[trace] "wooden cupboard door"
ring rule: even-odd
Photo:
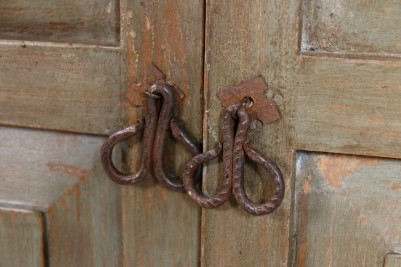
[[[136,121],[144,112],[127,101],[125,95],[136,90],[147,67],[152,63],[165,74],[168,80],[178,85],[185,94],[179,110],[190,132],[199,138],[201,134],[201,102],[203,34],[203,1],[141,1],[109,0],[69,1],[47,0],[31,1],[18,0],[0,2],[0,240],[0,266],[197,266],[199,250],[199,209],[183,194],[171,192],[157,184],[151,174],[144,183],[134,186],[121,187],[108,180],[100,165],[100,148],[105,136]],[[123,168],[135,170],[140,156],[140,138],[135,138],[115,151],[116,160]],[[172,167],[179,173],[189,156],[180,146],[171,142],[169,149]],[[120,150],[125,152],[122,160]]]
[[[251,139],[254,146],[276,161],[283,172],[286,184],[285,200],[275,212],[267,216],[255,217],[246,213],[233,201],[216,210],[202,210],[201,266],[400,266],[401,242],[400,238],[401,194],[399,187],[401,179],[400,161],[401,133],[401,66],[400,53],[401,29],[399,1],[369,1],[289,0],[225,1],[207,0],[206,4],[205,45],[205,104],[204,147],[211,147],[219,141],[219,115],[222,109],[216,95],[221,89],[260,74],[268,84],[266,95],[275,101],[281,116],[280,120],[257,129]],[[251,165],[246,169],[245,186],[247,192],[255,202],[269,198],[269,178],[260,178],[259,171]],[[214,165],[207,168],[207,174],[204,178],[204,190],[214,192],[218,185],[216,177],[221,177],[221,168]]]

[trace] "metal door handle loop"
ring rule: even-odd
[[[239,121],[234,143],[233,188],[233,194],[239,205],[248,212],[254,215],[264,215],[273,212],[281,203],[283,199],[285,190],[283,177],[281,172],[277,165],[273,161],[266,157],[259,151],[253,148],[249,141],[247,141],[247,135],[250,124],[249,114],[243,105],[238,109],[237,113]],[[264,203],[256,203],[250,200],[247,196],[244,189],[244,151],[248,158],[265,168],[270,175],[274,182],[275,189],[272,198]]]
[[[125,185],[137,183],[145,178],[151,165],[153,165],[155,176],[164,186],[176,191],[183,192],[184,188],[182,180],[165,173],[163,163],[164,144],[167,131],[171,130],[173,137],[180,143],[194,156],[200,153],[200,147],[193,137],[188,134],[179,122],[178,118],[172,116],[174,103],[176,103],[175,88],[167,83],[163,82],[158,82],[151,86],[149,92],[145,92],[146,98],[146,106],[145,119],[136,124],[130,126],[111,135],[102,146],[101,155],[101,159],[103,167],[109,178],[117,183]],[[116,168],[111,160],[113,147],[118,143],[138,133],[138,132],[144,128],[143,144],[139,169],[136,173],[129,175],[123,173]],[[200,181],[201,170],[198,170],[195,180],[195,183]]]
[[[238,108],[242,103],[243,101],[227,107],[224,111],[223,116],[220,124],[223,132],[223,143],[218,145],[218,147],[207,151],[198,155],[188,162],[184,171],[183,178],[186,191],[197,204],[205,208],[216,208],[224,204],[230,198],[232,187],[232,160],[233,154],[234,132],[235,123],[233,116]],[[224,174],[223,183],[217,193],[212,196],[209,196],[197,189],[193,184],[192,178],[195,170],[208,161],[220,156],[222,154],[223,156],[223,164]]]
[[[247,97],[239,102],[225,109],[221,123],[223,135],[223,144],[216,148],[195,156],[192,160],[187,163],[183,176],[185,189],[190,197],[200,206],[206,208],[215,208],[220,206],[226,202],[232,194],[243,209],[254,215],[264,215],[273,212],[281,203],[284,196],[284,181],[281,171],[275,163],[266,157],[260,152],[252,147],[247,139],[250,122],[248,110],[249,102],[250,98]],[[274,193],[270,200],[261,204],[253,202],[246,196],[244,188],[244,153],[251,160],[259,164],[268,171],[275,184],[275,188]],[[193,184],[193,176],[195,169],[202,165],[202,164],[219,156],[223,154],[223,162],[224,176],[223,183],[219,191],[213,196],[209,196],[197,189]],[[235,122],[237,126],[235,131]]]
[[[106,140],[101,149],[101,161],[104,169],[109,178],[115,182],[122,185],[133,184],[143,180],[146,176],[149,170],[151,162],[151,153],[153,149],[153,142],[155,134],[155,130],[157,123],[157,104],[155,99],[147,96],[146,103],[147,108],[146,110],[145,119],[140,121],[137,123],[113,134]],[[112,161],[112,152],[115,145],[120,142],[136,134],[143,129],[144,128],[143,146],[142,148],[141,159],[138,171],[133,174],[124,174],[116,168]]]
[[[180,192],[184,192],[185,190],[182,179],[174,176],[166,172],[163,163],[164,150],[167,130],[172,126],[174,137],[188,149],[193,157],[201,152],[199,148],[178,124],[176,119],[172,119],[172,112],[174,105],[175,94],[172,86],[164,82],[162,83],[158,83],[151,86],[150,90],[151,94],[162,95],[163,101],[159,115],[156,132],[157,132],[154,142],[154,146],[152,155],[154,172],[157,179],[161,183],[166,187],[172,190]]]

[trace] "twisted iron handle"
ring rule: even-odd
[[[183,192],[184,190],[183,182],[179,179],[165,173],[163,163],[164,144],[166,137],[166,131],[171,130],[173,137],[180,143],[194,156],[200,153],[200,145],[186,131],[177,118],[172,116],[173,108],[175,101],[174,87],[164,82],[159,82],[152,86],[150,92],[146,92],[146,106],[145,119],[135,124],[113,134],[106,140],[101,149],[101,161],[104,169],[109,178],[115,182],[122,185],[133,184],[143,180],[153,164],[155,175],[164,186],[176,191]],[[124,174],[116,168],[112,161],[112,152],[115,145],[120,142],[136,134],[144,128],[143,144],[141,158],[138,171],[133,174]],[[201,179],[201,169],[199,168],[196,172],[194,183],[198,183]],[[162,105],[159,112],[159,104]]]
[[[253,148],[247,139],[250,120],[244,101],[241,101],[225,109],[221,124],[223,135],[223,144],[216,148],[195,156],[192,160],[187,163],[183,176],[185,189],[190,197],[200,206],[206,208],[215,208],[224,204],[229,198],[232,193],[241,207],[248,212],[254,215],[264,215],[273,212],[282,202],[284,195],[284,182],[282,174],[279,168],[273,161],[266,157],[259,151]],[[265,168],[273,180],[275,185],[274,193],[271,199],[264,203],[256,203],[250,200],[245,193],[244,184],[244,164],[245,162],[244,153],[253,161]],[[193,184],[192,178],[195,171],[199,166],[219,156],[223,154],[224,177],[222,186],[215,195],[209,196],[197,189]],[[234,129],[234,116],[238,122],[236,132]]]

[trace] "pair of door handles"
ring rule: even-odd
[[[284,182],[282,174],[279,168],[275,163],[253,147],[248,139],[248,134],[254,115],[249,111],[253,101],[248,95],[227,106],[224,110],[220,125],[223,136],[223,142],[219,144],[215,148],[202,153],[198,142],[186,132],[181,122],[173,113],[174,106],[177,102],[178,92],[176,87],[163,81],[159,81],[150,86],[149,90],[145,91],[146,112],[143,120],[111,135],[102,146],[101,155],[102,164],[107,175],[115,182],[123,185],[134,184],[145,179],[151,167],[155,176],[160,183],[169,189],[180,192],[185,192],[200,206],[204,208],[216,208],[222,205],[233,195],[240,206],[246,211],[254,215],[264,215],[272,212],[280,206],[284,196]],[[245,155],[251,160],[263,167],[273,180],[274,187],[272,195],[269,200],[263,203],[252,202],[246,194],[244,187],[244,175]],[[132,174],[125,174],[116,168],[112,161],[112,155],[113,147],[118,143],[138,133],[143,129],[142,151],[138,170]],[[166,138],[169,130],[174,138],[190,152],[193,158],[187,163],[182,177],[176,177],[166,172],[163,163],[163,158]],[[223,160],[223,179],[218,192],[211,196],[201,191],[202,164],[221,156]]]

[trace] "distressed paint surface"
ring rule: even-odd
[[[119,51],[113,48],[107,48],[84,46],[58,45],[43,43],[35,43],[27,42],[23,45],[19,42],[12,42],[2,41],[0,45],[0,124],[88,133],[107,134],[121,126],[120,93],[120,84]]]
[[[397,0],[359,0],[353,1],[341,0],[337,1],[323,0],[305,0],[303,3],[303,22],[302,45],[302,51],[311,53],[322,52],[329,54],[339,54],[364,56],[369,55],[392,56],[401,57],[401,3]]]
[[[385,259],[385,263],[383,267],[397,267],[401,265],[401,254],[391,253],[390,253],[386,255]]]
[[[41,0],[37,1],[21,0],[16,0],[12,1],[0,1],[0,39],[28,41],[38,41],[91,44],[106,45],[118,45],[119,39],[119,0],[103,0],[75,1]]]
[[[153,64],[165,74],[166,78],[176,84],[183,92],[185,96],[176,108],[179,117],[184,120],[186,128],[200,141],[202,117],[201,111],[203,68],[202,60],[203,46],[203,1],[173,1],[131,1],[127,3],[126,28],[123,39],[126,44],[126,85],[131,90],[137,90],[145,72],[149,65]],[[140,184],[132,186],[126,186],[122,188],[124,262],[124,266],[197,266],[199,261],[199,239],[200,209],[184,194],[173,192],[156,183],[153,175],[149,175],[145,181]],[[168,171],[174,174],[181,174],[185,163],[189,160],[190,156],[183,147],[174,142],[168,141],[165,150],[166,164]],[[126,162],[129,168],[134,171],[137,167],[141,148],[140,142],[137,137],[131,144]],[[128,123],[136,122],[142,112],[127,101],[124,110]]]
[[[44,267],[46,261],[44,256],[43,227],[43,218],[40,212],[14,209],[6,209],[0,208],[0,266],[25,267]]]
[[[121,214],[119,188],[108,179],[102,170],[99,159],[100,147],[104,139],[97,137],[6,127],[0,127],[1,162],[0,167],[0,206],[17,207],[32,210],[40,210],[44,215],[44,221],[46,225],[43,235],[47,243],[48,266],[121,266],[122,259],[121,234]]]
[[[296,218],[298,234],[297,253],[297,266],[383,266],[386,254],[390,251],[399,253],[401,249],[401,230],[399,226],[401,222],[401,205],[400,190],[393,187],[400,182],[401,165],[399,160],[370,158],[340,155],[299,152],[297,156],[296,186],[295,188]]]
[[[292,156],[289,139],[292,133],[290,126],[290,113],[292,88],[287,84],[293,72],[293,62],[297,54],[297,23],[298,19],[297,8],[297,1],[218,1],[211,0],[207,2],[206,27],[205,94],[204,148],[211,148],[221,141],[219,129],[220,116],[223,109],[217,98],[218,92],[230,86],[235,86],[256,75],[261,75],[266,82],[268,88],[266,95],[276,103],[281,119],[261,127],[253,133],[250,139],[254,146],[277,163],[284,175],[286,187],[286,195],[280,207],[274,212],[266,216],[256,217],[248,214],[232,201],[215,210],[202,210],[202,250],[201,266],[288,266],[290,218],[291,190]],[[255,201],[261,201],[270,195],[271,182],[264,172],[247,163],[245,182],[246,193]],[[223,175],[221,164],[209,164],[204,171],[204,191],[212,193],[216,191]]]
[[[395,43],[399,35],[395,34],[383,41],[372,32],[372,45],[376,50],[364,51],[355,45],[356,50],[346,53],[329,55],[306,53],[303,49],[302,34],[306,34],[301,18],[320,19],[304,12],[301,1],[232,1],[228,2],[209,0],[207,4],[206,29],[205,92],[204,147],[210,148],[220,140],[218,126],[222,108],[217,101],[216,95],[219,91],[256,75],[261,75],[268,84],[267,96],[276,102],[282,120],[259,128],[250,139],[256,146],[278,163],[286,179],[286,196],[279,210],[271,215],[260,218],[253,218],[244,214],[233,203],[216,210],[206,210],[202,212],[202,265],[251,266],[297,266],[295,238],[298,234],[291,216],[295,216],[291,208],[293,190],[301,190],[293,186],[294,150],[306,150],[400,158],[401,137],[400,104],[401,65],[396,55],[387,56],[388,41]],[[325,163],[328,180],[333,188],[341,188],[344,181],[339,177],[359,171],[359,158],[345,162],[335,158]],[[246,181],[247,191],[256,200],[260,200],[270,184],[258,180],[259,175],[249,167]],[[216,163],[206,167],[204,173],[204,189],[208,192],[214,192],[218,187],[221,171]],[[354,3],[319,1],[302,1],[308,5],[314,5],[315,12],[327,12],[316,3],[354,5],[373,5],[373,1],[358,1]],[[399,21],[391,9],[386,10],[390,17],[376,17],[382,23],[379,27],[388,27],[384,34],[400,30],[387,20]],[[357,10],[367,18],[375,16],[376,9]],[[360,234],[361,239],[374,246],[376,241],[371,236]],[[393,1],[383,1],[375,5],[399,5]],[[383,262],[385,251],[380,251],[377,257]],[[394,181],[389,188],[399,189],[399,183]],[[315,229],[317,236],[324,235],[324,229]],[[334,32],[323,28],[322,33],[329,35]],[[376,163],[374,159],[368,165],[374,168]],[[326,262],[320,262],[315,266],[327,266]],[[359,27],[364,27],[360,21],[355,20]],[[329,199],[325,205],[335,205]],[[331,166],[343,167],[333,171]],[[341,26],[347,26],[345,18]],[[306,183],[305,190],[312,186]],[[349,229],[355,233],[359,233],[353,228]]]
[[[294,83],[295,92],[293,106],[294,148],[298,149],[390,157],[400,157],[401,135],[401,124],[399,119],[401,115],[401,62],[393,62],[373,60],[331,58],[304,56],[299,56],[298,61],[298,75]]]

